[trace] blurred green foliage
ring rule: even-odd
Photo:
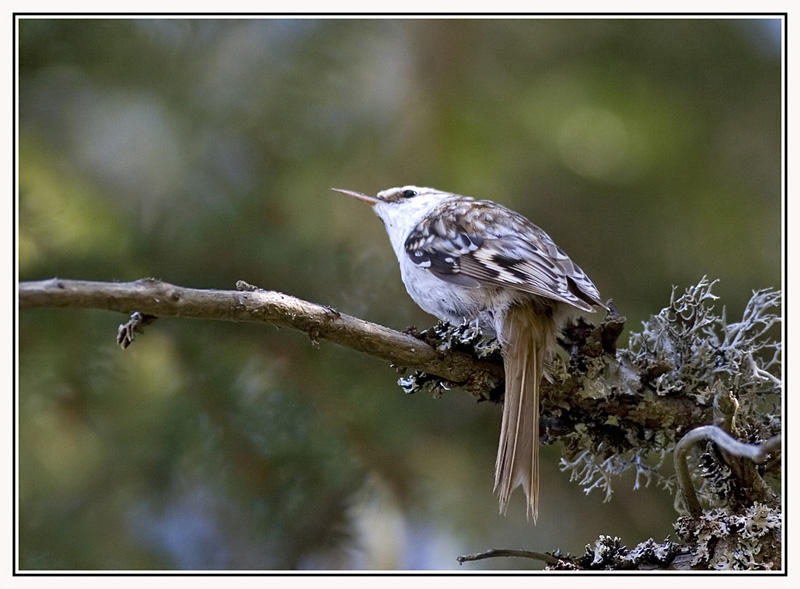
[[[754,289],[781,286],[781,23],[779,19],[193,20],[19,19],[19,279],[52,277],[126,281],[151,275],[183,286],[232,288],[238,279],[312,300],[396,328],[433,323],[405,294],[383,227],[366,207],[328,191],[335,186],[370,192],[405,184],[430,186],[502,202],[535,220],[588,272],[605,297],[613,298],[633,329],[668,303],[671,286],[695,284],[703,274],[721,280],[715,291],[735,319]],[[160,320],[124,354],[113,344],[117,325],[126,319],[103,311],[24,311],[19,322],[19,566],[23,569],[112,569],[455,568],[455,556],[497,546],[578,552],[600,533],[620,536],[630,544],[671,534],[672,497],[654,488],[631,492],[632,480],[621,479],[609,504],[598,493],[587,497],[558,470],[558,447],[543,448],[542,512],[538,526],[526,523],[522,498],[501,518],[491,491],[500,411],[454,391],[440,399],[403,396],[392,370],[374,359],[322,342],[317,350],[302,334],[249,325]],[[471,568],[538,567],[531,561],[476,562]]]

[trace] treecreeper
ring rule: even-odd
[[[591,312],[595,306],[607,308],[594,284],[548,235],[524,216],[494,202],[423,187],[405,186],[381,191],[375,197],[348,190],[332,189],[368,203],[384,224],[399,263],[402,279],[410,296],[426,312],[451,323],[476,322],[484,332],[496,334],[502,349],[506,379],[502,423],[496,462],[494,490],[498,493],[500,512],[505,515],[512,490],[521,485],[527,497],[527,515],[537,521],[539,502],[539,389],[542,377],[546,378],[545,361],[557,350],[557,335],[566,322],[580,312]]]

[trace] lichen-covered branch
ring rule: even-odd
[[[780,402],[781,392],[781,347],[779,325],[780,292],[768,290],[754,292],[740,323],[728,323],[724,309],[717,313],[714,307],[713,282],[704,279],[678,296],[674,291],[668,306],[644,323],[640,332],[632,334],[627,348],[618,350],[613,363],[604,355],[595,355],[582,371],[572,359],[566,371],[566,382],[585,381],[590,383],[576,386],[572,397],[548,397],[543,403],[543,421],[572,430],[559,438],[564,445],[562,465],[586,490],[601,489],[610,497],[612,477],[630,469],[636,472],[636,485],[654,482],[670,490],[675,488],[675,477],[662,474],[662,466],[681,438],[695,428],[727,419],[735,437],[751,444],[760,444],[781,432]],[[714,403],[728,395],[736,401],[727,417],[720,417]],[[704,500],[712,502],[719,493],[705,481],[698,492]],[[584,413],[585,403],[575,403],[574,398],[590,395],[597,404]],[[748,501],[763,500],[763,494],[753,494]],[[569,385],[556,390],[570,390]]]

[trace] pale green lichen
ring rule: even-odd
[[[705,511],[700,518],[680,518],[675,526],[678,537],[695,550],[691,565],[696,568],[705,568],[717,570],[769,570],[781,568],[781,544],[782,512],[778,509],[756,502],[737,515],[720,508]]]
[[[548,564],[547,570],[647,570],[671,568],[677,556],[682,552],[683,548],[668,539],[660,543],[656,542],[651,538],[630,549],[623,544],[620,538],[604,535],[600,535],[596,541],[586,545],[584,554],[577,557],[561,554],[557,551],[551,554],[558,562]]]
[[[715,283],[705,278],[679,296],[674,288],[668,306],[645,322],[641,331],[631,335],[628,348],[617,351],[617,366],[610,366],[604,374],[588,375],[579,395],[605,399],[611,405],[621,395],[630,404],[631,395],[638,395],[639,405],[660,427],[647,428],[631,422],[603,420],[605,428],[576,423],[573,433],[561,438],[564,443],[563,469],[588,492],[597,489],[604,491],[607,501],[612,494],[612,478],[630,469],[635,469],[636,486],[653,482],[672,491],[675,478],[659,472],[683,432],[670,424],[671,415],[665,404],[661,411],[659,398],[683,399],[700,414],[697,425],[711,423],[713,398],[721,390],[729,391],[736,403],[736,423],[741,438],[752,443],[759,443],[780,432],[781,346],[779,335],[781,292],[771,290],[756,291],[747,305],[740,322],[728,324],[724,307],[718,314],[713,307],[718,298],[711,292]],[[707,459],[705,474],[712,475],[699,488],[701,498],[712,501],[726,497],[731,483],[723,468],[713,473]],[[625,369],[639,377],[638,389],[619,386],[626,381],[619,375]]]
[[[476,322],[465,322],[458,325],[453,325],[440,320],[435,326],[420,333],[414,331],[414,335],[432,345],[439,351],[455,350],[469,353],[482,360],[502,363],[501,348],[496,338],[488,338],[483,335]],[[409,375],[399,378],[398,385],[408,394],[422,392],[430,394],[438,398],[446,391],[456,388],[458,384],[445,380],[440,377],[421,371],[415,371]]]
[[[658,543],[651,538],[640,543],[630,550],[617,537],[602,535],[594,542],[586,545],[583,556],[562,555],[558,550],[549,554],[558,560],[547,565],[549,570],[643,570],[664,569],[687,570],[776,570],[782,567],[781,540],[782,517],[780,511],[757,502],[740,514],[731,514],[722,509],[715,509],[704,512],[700,518],[681,517],[675,525],[679,542],[668,539]]]

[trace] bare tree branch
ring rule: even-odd
[[[471,392],[484,394],[503,383],[503,368],[495,364],[481,361],[465,353],[451,350],[438,350],[416,337],[341,313],[330,307],[309,302],[280,292],[257,289],[243,282],[237,291],[210,290],[186,288],[149,278],[130,282],[104,282],[54,279],[19,283],[19,309],[50,308],[71,308],[100,309],[125,313],[138,312],[145,315],[262,323],[295,329],[307,333],[312,342],[323,339],[363,352],[392,364],[437,375]]]

